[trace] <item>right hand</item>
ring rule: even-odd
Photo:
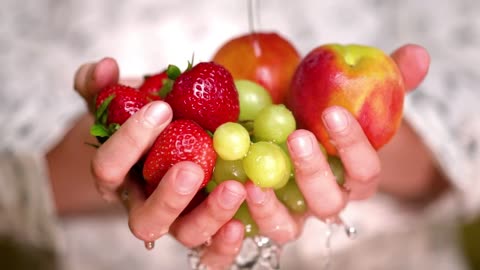
[[[242,223],[231,219],[247,195],[245,188],[241,183],[234,181],[226,181],[219,185],[202,203],[189,213],[179,217],[180,214],[192,199],[201,184],[204,174],[200,166],[192,162],[181,162],[173,166],[167,173],[151,196],[147,198],[144,192],[134,179],[135,175],[131,172],[131,168],[146,152],[160,133],[172,120],[172,110],[164,101],[154,101],[145,106],[124,123],[118,131],[99,147],[91,162],[92,171],[97,189],[101,196],[108,201],[118,200],[121,192],[127,192],[129,198],[123,203],[127,206],[129,217],[129,226],[133,234],[139,239],[146,242],[152,242],[169,233],[187,248],[199,246],[211,239],[213,243],[207,247],[201,261],[212,269],[223,269],[230,265],[239,251],[244,237],[244,228]],[[86,100],[91,113],[93,113],[95,95],[103,88],[119,81],[119,69],[116,61],[110,58],[106,58],[98,62],[81,65],[75,75],[74,89]],[[124,84],[135,85],[135,81],[128,81]]]

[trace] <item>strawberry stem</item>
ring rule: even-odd
[[[171,91],[173,87],[173,82],[175,82],[171,79],[166,79],[163,84],[163,85],[159,91],[158,94],[161,98],[162,99],[164,99]]]
[[[169,64],[171,65],[168,65],[166,73],[167,73],[168,78],[174,81],[175,80],[179,77],[182,72],[181,71],[177,66],[173,65]]]

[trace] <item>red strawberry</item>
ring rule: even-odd
[[[108,137],[114,133],[127,119],[150,101],[147,94],[140,92],[134,88],[119,84],[115,84],[107,87],[101,90],[96,97],[95,112],[95,123],[91,130],[91,134],[98,137]]]
[[[105,88],[99,93],[96,99],[96,109],[98,110],[101,105],[111,96],[113,96],[112,100],[107,105],[107,119],[106,124],[116,123],[117,124],[122,125],[128,118],[139,110],[145,105],[150,102],[148,96],[144,93],[140,92],[134,88],[120,84],[116,84]]]
[[[161,99],[160,95],[160,91],[163,87],[168,81],[168,78],[167,71],[165,70],[161,72],[150,76],[145,76],[144,80],[142,84],[139,88],[139,91],[148,94],[149,97],[154,100],[159,100]]]
[[[213,171],[216,160],[216,154],[213,148],[213,143],[212,139],[206,131],[192,120],[176,120],[168,125],[157,138],[153,145],[147,154],[143,167],[143,176],[149,186],[157,186],[167,171],[175,164],[181,161],[191,161],[200,165],[203,169],[205,174],[201,187],[205,186],[210,179]]]
[[[234,80],[229,71],[217,64],[212,62],[202,62],[181,74],[176,78],[171,91],[166,96],[165,101],[171,105],[175,119],[189,119],[194,121],[207,130],[214,132],[217,127],[226,122],[237,122],[239,114],[239,104],[238,93],[234,84]]]

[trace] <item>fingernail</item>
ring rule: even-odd
[[[152,126],[153,127],[154,127],[163,123],[167,121],[169,117],[169,109],[166,103],[162,102],[152,102],[145,112],[144,117],[146,122]]]
[[[312,137],[307,134],[306,134],[295,137],[289,141],[288,145],[289,149],[290,152],[297,157],[307,157],[311,155],[313,151],[313,144]]]
[[[343,131],[347,128],[348,124],[348,120],[347,116],[345,112],[337,108],[335,108],[326,111],[323,116],[323,120],[324,124],[329,131],[337,133]]]
[[[261,204],[265,201],[266,195],[266,194],[261,188],[254,185],[251,185],[251,187],[249,190],[249,197],[253,203],[257,204]]]
[[[220,195],[220,204],[226,209],[232,209],[236,207],[244,198],[244,194],[238,185],[224,185]]]
[[[182,195],[186,195],[191,193],[197,190],[199,184],[202,179],[200,179],[204,176],[197,173],[187,170],[183,169],[185,170],[180,170],[177,175],[175,185],[176,192]]]

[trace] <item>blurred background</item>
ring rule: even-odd
[[[208,61],[224,42],[249,30],[246,0],[200,0],[194,1],[128,0],[23,0],[0,0],[0,185],[0,269],[60,269],[188,269],[186,258],[187,250],[168,237],[159,241],[155,250],[149,252],[130,234],[124,212],[117,207],[105,206],[100,210],[75,208],[70,212],[60,213],[56,212],[45,156],[60,140],[81,114],[86,111],[83,101],[73,90],[73,75],[81,64],[109,56],[118,60],[123,78],[138,78],[161,70],[171,63],[184,67],[194,52],[196,61]],[[337,233],[333,239],[332,269],[480,269],[480,202],[479,155],[480,129],[477,88],[480,83],[480,73],[477,66],[480,61],[480,2],[476,0],[426,0],[422,1],[336,0],[258,0],[260,15],[258,30],[278,32],[292,42],[303,56],[318,45],[334,42],[372,45],[389,52],[406,43],[417,43],[427,48],[432,58],[430,73],[418,91],[407,98],[405,113],[425,139],[453,184],[455,190],[427,206],[406,205],[380,194],[366,202],[353,203],[345,212],[345,218],[360,229],[359,238],[353,241]],[[307,223],[303,236],[296,242],[285,247],[282,269],[321,269],[327,259],[325,247],[325,225],[313,220]]]

